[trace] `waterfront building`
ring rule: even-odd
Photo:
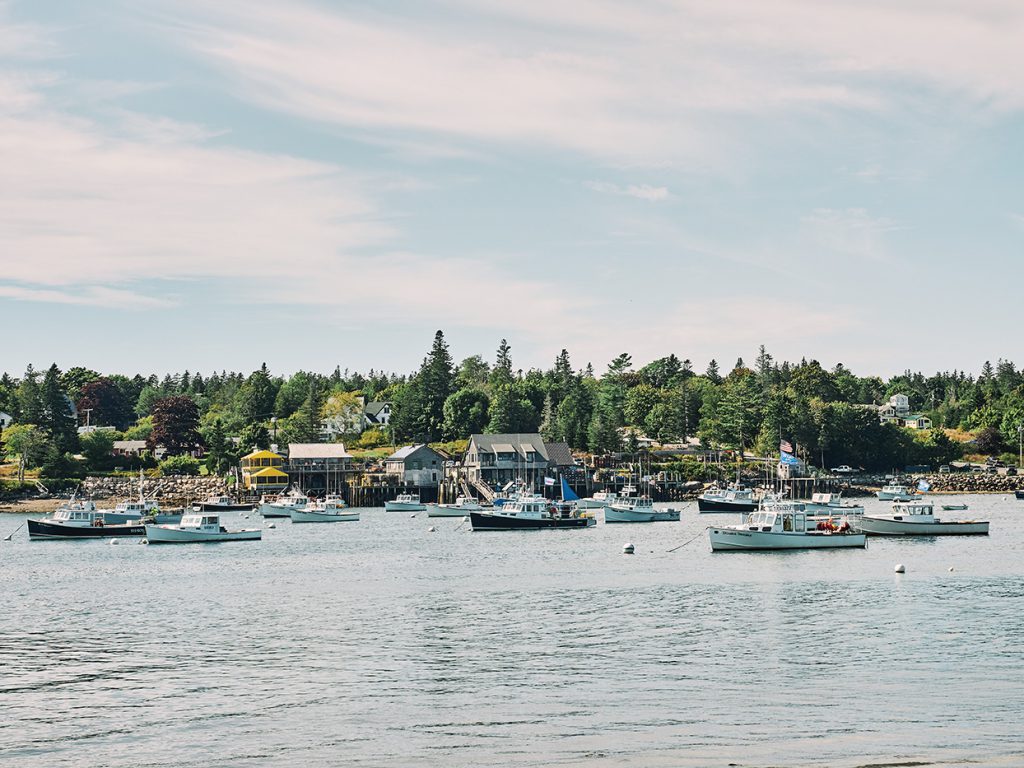
[[[322,493],[339,493],[347,481],[347,477],[352,471],[352,456],[346,451],[343,443],[290,443],[288,447],[288,458],[285,469],[292,482],[305,492]]]
[[[472,482],[481,482],[492,488],[498,488],[520,478],[533,486],[543,482],[543,477],[555,474],[561,469],[574,466],[571,451],[566,443],[546,443],[538,433],[528,434],[475,434],[471,436],[464,462],[467,477]]]
[[[290,481],[289,476],[283,469],[285,461],[284,457],[274,452],[267,450],[257,450],[243,457],[240,461],[243,487],[248,491],[263,493],[275,493],[285,489]]]
[[[404,446],[388,457],[385,462],[385,471],[387,475],[394,478],[402,484],[420,487],[435,487],[443,477],[445,462],[445,457],[425,444]]]

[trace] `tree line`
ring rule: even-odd
[[[17,422],[2,435],[8,454],[24,456],[30,466],[43,465],[47,476],[59,476],[78,452],[101,465],[114,437],[142,440],[174,457],[204,449],[210,468],[221,472],[254,447],[321,440],[326,422],[341,425],[331,433],[356,447],[373,448],[391,444],[463,440],[473,433],[541,433],[547,440],[567,442],[574,450],[604,453],[634,449],[638,433],[667,444],[697,438],[704,446],[774,455],[782,439],[793,443],[802,457],[819,466],[846,464],[873,469],[946,462],[961,455],[969,438],[968,452],[996,454],[1016,448],[1024,418],[1024,377],[1011,361],[985,362],[977,376],[959,370],[926,376],[908,371],[895,377],[859,376],[840,364],[828,370],[814,360],[777,361],[762,345],[750,367],[740,358],[727,373],[713,359],[702,373],[674,353],[637,367],[628,353],[617,354],[599,374],[590,363],[577,368],[564,348],[547,369],[516,369],[509,343],[502,339],[491,362],[476,354],[455,364],[442,331],[438,331],[419,368],[410,374],[349,372],[338,367],[329,375],[302,370],[289,376],[273,375],[265,364],[249,374],[224,371],[205,375],[188,371],[168,376],[107,374],[76,366],[63,372],[55,363],[42,373],[30,367],[19,377],[0,375],[0,408]],[[936,429],[913,431],[880,422],[876,408],[894,394],[908,395],[912,411],[930,417]],[[362,429],[362,403],[383,400],[393,405],[388,428]],[[116,429],[79,436],[77,427],[85,424]]]

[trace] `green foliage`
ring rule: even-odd
[[[242,430],[239,436],[238,449],[241,455],[245,455],[255,450],[269,450],[271,442],[271,434],[263,423],[247,424]]]
[[[384,430],[377,428],[371,428],[364,431],[359,437],[356,442],[356,446],[363,449],[373,449],[387,446],[389,442],[388,436]]]
[[[43,410],[39,425],[46,434],[53,448],[59,453],[74,452],[78,450],[77,420],[74,414],[71,400],[62,387],[60,369],[54,364],[46,371],[40,390],[40,394]]]
[[[165,459],[158,464],[159,468],[162,475],[176,475],[195,476],[200,474],[200,463],[198,459],[188,455],[176,455]]]
[[[237,463],[238,457],[225,434],[223,423],[220,419],[216,419],[204,435],[207,451],[205,462],[208,471],[212,474],[224,475]]]
[[[113,454],[113,444],[119,437],[118,433],[107,430],[95,430],[80,437],[81,450],[86,460],[89,470],[108,471],[115,465],[115,458]]]
[[[153,429],[147,439],[147,447],[154,452],[157,447],[164,447],[170,457],[193,451],[203,445],[202,438],[199,432],[199,413],[196,403],[191,397],[180,395],[157,400],[153,407]]]
[[[149,437],[153,430],[153,416],[146,416],[138,420],[136,424],[127,428],[124,433],[124,440],[148,440]]]
[[[447,398],[443,406],[444,420],[444,434],[447,438],[454,439],[477,433],[483,433],[488,423],[488,413],[490,405],[490,399],[486,393],[479,389],[473,388],[464,388],[455,392]]]

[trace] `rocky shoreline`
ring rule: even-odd
[[[215,476],[167,476],[158,478],[144,478],[142,491],[145,498],[156,498],[163,508],[183,507],[212,495],[220,495],[226,493],[226,484],[223,478]],[[139,498],[139,478],[119,477],[88,477],[83,480],[77,496],[105,502],[104,506],[113,506],[119,502]],[[23,513],[50,513],[66,500],[69,493],[58,496],[44,496],[0,502],[0,512]]]

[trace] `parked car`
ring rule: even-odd
[[[947,464],[944,464],[939,466],[938,472],[941,474],[947,474],[951,473],[951,466]]]
[[[848,465],[841,465],[832,469],[833,474],[853,474],[858,471]]]

